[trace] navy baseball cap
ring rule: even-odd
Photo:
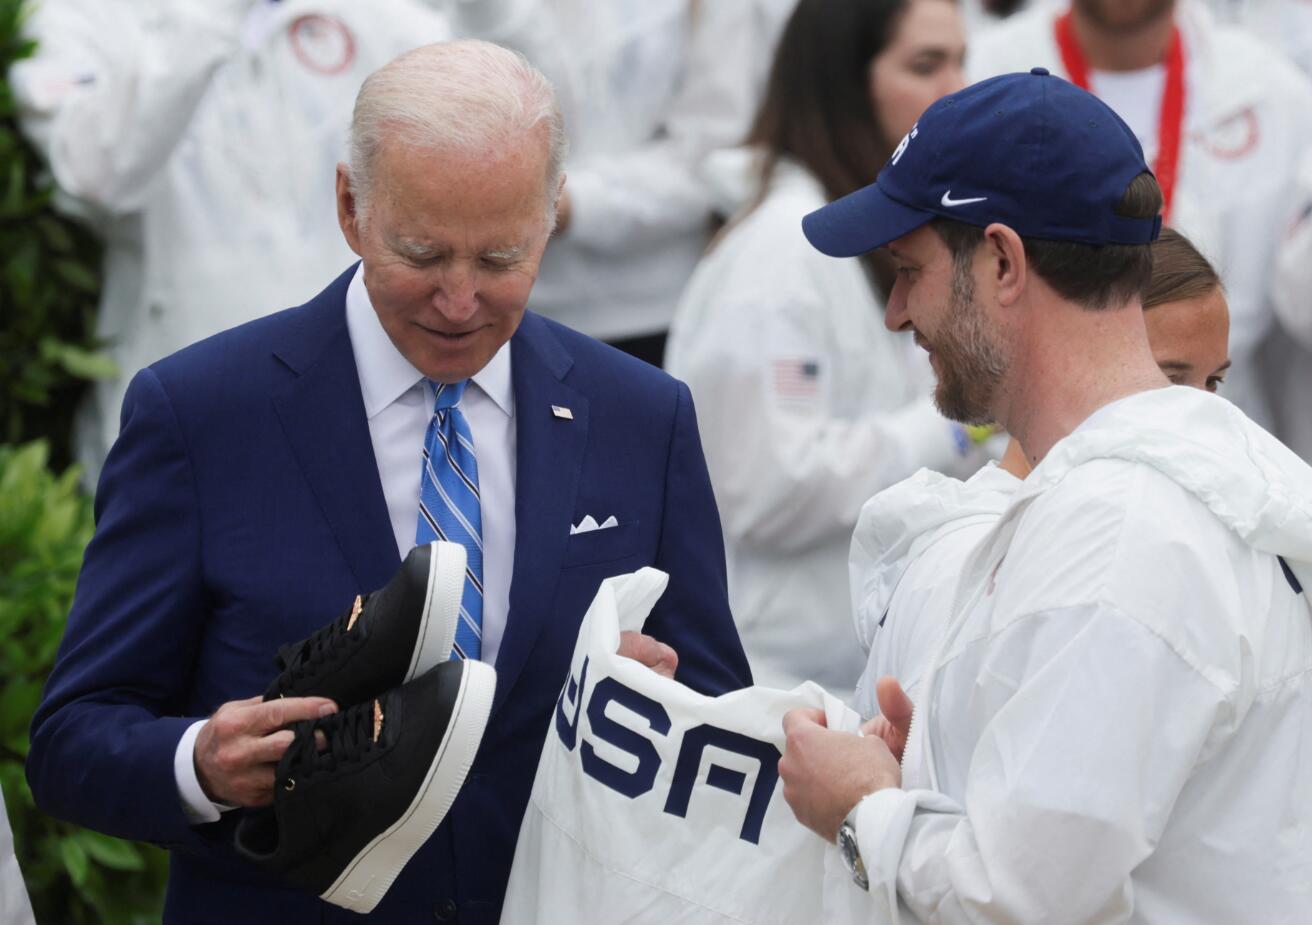
[[[1116,215],[1115,208],[1133,179],[1149,169],[1135,135],[1110,108],[1091,94],[1039,67],[1027,73],[1003,75],[975,84],[932,104],[900,143],[874,183],[812,212],[802,220],[805,236],[820,252],[837,257],[855,256],[883,246],[939,216],[982,227],[998,221],[1024,237],[1095,244],[1147,244],[1157,238],[1162,218],[1142,219]]]

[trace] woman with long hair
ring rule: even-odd
[[[828,260],[808,245],[799,227],[803,215],[870,182],[929,103],[962,87],[963,33],[956,6],[949,0],[801,0],[781,36],[765,95],[746,143],[751,165],[745,205],[713,245],[685,290],[672,327],[667,367],[694,390],[709,467],[725,529],[731,603],[757,681],[785,687],[809,678],[836,689],[849,688],[862,663],[852,626],[847,577],[848,547],[859,510],[867,497],[923,467],[969,472],[981,459],[962,429],[943,418],[931,404],[932,372],[907,335],[885,330],[882,309],[893,275],[880,253],[851,263]]]

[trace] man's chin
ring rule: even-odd
[[[986,401],[978,400],[979,396],[967,397],[958,389],[948,387],[940,380],[935,390],[933,397],[936,408],[947,419],[967,426],[986,425],[994,423],[994,415],[990,412]]]
[[[495,354],[495,350],[489,350],[486,346],[470,344],[468,349],[458,350],[429,351],[422,364],[416,364],[425,377],[434,382],[452,384],[470,379],[484,368]]]

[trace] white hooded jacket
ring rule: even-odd
[[[1312,587],[1312,470],[1228,403],[1198,390],[1175,387],[1137,394],[1102,409],[1056,446],[1021,486],[962,574],[950,625],[930,663],[904,761],[904,787],[867,796],[857,807],[857,833],[879,916],[898,908],[931,922],[1305,922],[1312,905],[1312,612],[1302,587]]]
[[[965,482],[925,469],[873,497],[862,509],[852,540],[849,569],[857,636],[869,659],[857,687],[852,705],[865,718],[879,713],[874,683],[885,674],[896,677],[911,700],[916,702],[924,671],[936,642],[950,620],[956,585],[952,578],[1007,507],[1020,480],[991,462]]]

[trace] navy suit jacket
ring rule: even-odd
[[[83,565],[65,637],[35,720],[26,774],[43,811],[113,835],[159,843],[172,849],[166,921],[230,923],[350,922],[360,918],[278,884],[231,852],[231,835],[239,810],[210,825],[189,826],[176,791],[172,758],[185,727],[227,701],[259,695],[274,675],[273,653],[340,614],[355,595],[384,585],[400,564],[373,452],[345,316],[345,295],[353,268],[311,301],[200,342],[138,373],[125,398],[121,434],[107,461],[96,498],[97,527]],[[687,388],[656,369],[529,312],[511,341],[517,441],[516,540],[508,622],[496,663],[498,682],[490,723],[466,783],[445,822],[400,876],[372,918],[390,922],[432,921],[435,913],[466,923],[493,923],[499,915],[516,839],[555,699],[564,680],[582,616],[603,579],[652,564],[672,577],[645,630],[678,650],[680,681],[712,694],[750,684],[749,669],[729,612],[720,526]],[[618,517],[616,528],[570,536],[568,527],[586,515]],[[571,408],[573,421],[553,417],[552,404]]]

